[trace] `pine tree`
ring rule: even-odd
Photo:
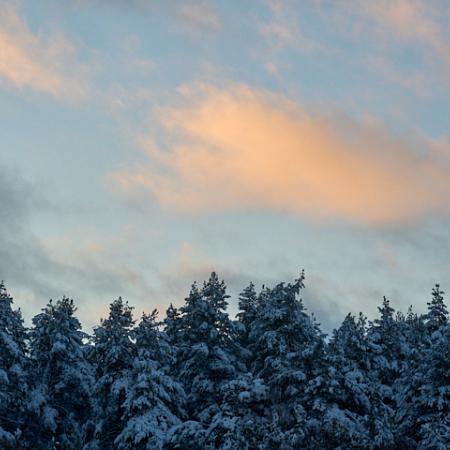
[[[420,368],[423,363],[424,353],[424,346],[427,340],[426,335],[426,331],[423,319],[412,311],[410,307],[406,316],[404,316],[400,313],[397,314],[396,322],[401,343],[401,348],[400,373],[394,382],[393,389],[395,401],[393,415],[393,432],[396,448],[408,450],[417,448],[419,426],[417,426],[417,420],[415,406],[415,400],[419,394],[421,385]]]
[[[250,282],[250,285],[243,290],[239,296],[239,300],[238,304],[239,308],[239,312],[237,316],[239,323],[242,325],[241,330],[241,337],[242,345],[246,346],[248,345],[249,335],[251,327],[257,316],[258,298],[255,288],[254,284]]]
[[[406,432],[416,440],[418,449],[445,449],[450,448],[450,332],[447,309],[443,297],[444,292],[440,290],[439,284],[432,289],[432,300],[428,304],[428,313],[420,320],[416,320],[415,329],[419,337],[415,341],[417,354],[416,359],[413,359],[413,368],[409,384],[408,396],[409,428]]]
[[[101,320],[100,326],[95,329],[91,357],[96,369],[96,381],[94,391],[96,406],[95,429],[91,431],[91,440],[85,449],[89,450],[110,450],[115,449],[115,440],[125,427],[125,411],[124,402],[129,394],[133,363],[137,353],[136,346],[131,339],[134,322],[131,307],[120,297],[111,304],[108,318]]]
[[[33,320],[33,327],[30,332],[30,350],[32,368],[31,375],[32,390],[29,401],[29,415],[26,428],[27,448],[35,450],[57,449],[62,450],[78,450],[83,446],[85,427],[91,412],[91,399],[93,379],[92,368],[86,360],[83,341],[86,336],[81,330],[81,324],[75,316],[76,309],[72,299],[64,298],[55,304],[51,301]]]
[[[164,326],[164,330],[169,339],[170,343],[175,346],[179,343],[182,338],[181,333],[181,316],[179,310],[172,305],[172,302],[166,312],[166,316],[163,322]]]
[[[426,356],[418,376],[421,382],[417,393],[414,399],[416,424],[419,430],[419,449],[437,449],[442,450],[450,448],[450,324],[444,324],[432,334],[432,345],[427,351]]]
[[[247,370],[251,370],[252,358],[250,332],[253,324],[256,319],[259,299],[253,283],[251,283],[240,293],[238,302],[239,310],[237,317],[237,321],[233,321],[234,339],[239,351],[239,359],[246,365]]]
[[[115,440],[115,447],[119,450],[155,450],[162,449],[167,437],[168,432],[171,428],[181,424],[181,420],[184,416],[185,396],[182,386],[168,375],[167,358],[167,349],[156,322],[157,313],[155,309],[151,315],[143,315],[139,324],[133,333],[137,349],[137,355],[134,360],[130,386],[124,405],[124,417],[125,427]]]
[[[0,447],[4,449],[14,449],[19,447],[18,438],[20,437],[23,424],[23,416],[28,389],[27,378],[26,332],[20,310],[12,310],[13,299],[8,293],[2,281],[0,287]]]
[[[170,305],[161,330],[156,311],[144,315],[135,328],[131,307],[120,298],[111,304],[108,318],[101,321],[90,343],[81,328],[73,301],[65,298],[55,303],[51,302],[34,318],[32,330],[27,333],[19,310],[12,310],[13,301],[0,282],[0,448],[7,450],[277,450],[318,449],[421,450],[450,448],[450,324],[443,294],[438,284],[433,288],[427,314],[418,315],[410,308],[406,315],[394,311],[386,297],[379,309],[379,316],[368,325],[365,316],[348,315],[326,344],[318,324],[306,311],[300,296],[304,283],[304,273],[294,283],[281,283],[256,293],[252,283],[240,294],[237,321],[230,321],[226,310],[228,298],[225,284],[214,272],[201,288],[194,284],[184,306],[178,310]]]
[[[177,356],[179,355],[180,345],[183,339],[182,334],[182,324],[181,315],[178,309],[177,309],[171,303],[166,311],[166,316],[163,322],[163,333],[160,334],[161,342],[165,344],[167,363],[169,367],[169,374],[175,379],[179,373],[179,370]]]
[[[219,445],[215,446],[213,441],[210,448],[218,448],[224,450],[251,450],[261,448],[260,445],[263,441],[269,430],[269,423],[265,416],[266,409],[268,405],[268,392],[267,388],[262,380],[254,377],[250,372],[244,374],[240,374],[234,379],[222,385],[222,400],[220,406],[220,413],[215,416],[210,429],[215,431],[215,435],[220,435]]]
[[[187,388],[189,406],[192,417],[199,418],[212,406],[213,410],[217,405],[220,382],[231,378],[235,370],[226,350],[230,345],[230,322],[226,313],[227,299],[225,284],[219,281],[216,274],[212,272],[210,280],[199,291],[194,284],[185,306],[181,308],[183,316],[183,340],[180,359],[182,363],[180,377],[184,382]]]
[[[306,398],[305,391],[310,381],[316,377],[318,361],[323,358],[324,341],[317,325],[307,314],[301,300],[297,297],[304,286],[304,272],[293,284],[280,283],[273,289],[267,288],[261,293],[257,319],[254,321],[250,335],[253,342],[252,349],[254,356],[253,373],[267,385],[271,406],[268,420],[282,431],[276,443],[265,442],[269,449],[273,445],[283,448],[301,448],[304,444],[307,415],[306,404],[313,399]],[[273,435],[267,437],[273,440]]]
[[[334,331],[327,348],[327,352],[320,376],[313,380],[311,388],[315,398],[313,412],[315,431],[310,437],[308,445],[313,448],[345,448],[364,449],[368,448],[369,438],[367,427],[367,417],[371,410],[371,384],[369,376],[369,362],[367,352],[366,327],[366,319],[361,313],[356,321],[354,315],[348,314],[340,327]]]
[[[401,313],[394,314],[395,310],[391,307],[388,299],[384,296],[382,306],[378,308],[380,316],[369,326],[368,335],[369,351],[371,362],[371,376],[374,387],[372,399],[372,412],[370,416],[370,432],[373,438],[372,449],[383,449],[387,446],[395,447],[406,441],[400,431],[406,426],[405,417],[400,410],[400,405],[405,406],[405,388],[404,381],[409,371],[409,360],[411,356],[411,351],[405,331],[407,325],[404,317]]]
[[[190,441],[196,440],[200,448],[206,448],[212,442],[219,448],[222,435],[228,433],[226,429],[228,421],[221,416],[222,388],[225,383],[235,378],[237,370],[241,370],[238,360],[233,350],[231,322],[226,312],[228,295],[224,281],[219,281],[217,274],[213,272],[209,280],[200,289],[194,284],[184,306],[180,310],[182,315],[180,328],[182,337],[177,357],[179,379],[183,382],[187,395],[187,401],[188,413],[191,420],[180,427],[171,435],[171,442],[172,448],[191,448],[182,446]],[[207,436],[208,442],[204,441]]]
[[[436,284],[432,291],[432,300],[427,303],[428,307],[428,313],[426,316],[426,324],[428,329],[430,333],[434,332],[442,326],[448,323],[448,313],[447,308],[444,302],[444,292],[440,290],[439,284]]]

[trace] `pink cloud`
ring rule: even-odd
[[[450,149],[448,142],[437,144],[423,140],[418,147],[407,140],[394,136],[380,125],[354,122],[348,119],[308,113],[302,106],[289,101],[284,97],[240,85],[225,90],[209,86],[187,86],[181,91],[184,97],[182,104],[157,111],[155,118],[164,134],[166,146],[159,147],[151,133],[141,140],[150,160],[136,169],[115,173],[113,177],[117,185],[126,192],[134,192],[137,188],[149,192],[164,207],[186,213],[200,213],[205,211],[248,210],[264,209],[295,214],[316,219],[336,218],[371,224],[386,224],[412,220],[431,214],[450,211],[450,180],[448,176]]]
[[[22,18],[17,14],[16,10],[10,7],[3,7],[0,12],[0,77],[9,84],[19,88],[28,88],[51,95],[57,98],[74,101],[85,98],[87,94],[86,83],[80,78],[72,73],[82,73],[85,68],[73,63],[72,58],[74,49],[63,36],[56,36],[46,39],[31,32]]]

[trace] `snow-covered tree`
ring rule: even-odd
[[[220,407],[222,400],[222,386],[227,382],[235,378],[238,371],[243,370],[233,349],[231,322],[226,312],[228,295],[224,281],[219,281],[217,274],[213,272],[210,278],[200,289],[194,284],[184,306],[180,308],[181,316],[181,325],[180,330],[182,337],[177,356],[177,363],[179,380],[183,382],[187,395],[187,409],[191,421],[180,426],[171,436],[171,442],[172,448],[188,448],[182,446],[188,441],[194,439],[193,433],[197,434],[199,448],[207,448],[207,442],[200,443],[202,439],[208,438],[208,442],[214,441],[215,445],[219,446],[223,431],[218,423],[218,418],[221,413]],[[222,424],[227,421],[223,419]]]
[[[220,384],[225,381],[231,379],[235,372],[235,368],[227,350],[231,346],[230,337],[230,323],[226,310],[228,297],[224,283],[219,281],[216,274],[212,272],[211,277],[200,291],[194,284],[185,305],[181,309],[183,316],[183,340],[179,360],[181,361],[180,378],[184,383],[187,389],[189,410],[192,416],[198,419],[204,416],[207,409],[211,407],[215,410],[219,398]]]
[[[361,313],[357,319],[349,313],[339,328],[334,331],[327,348],[326,358],[323,362],[319,376],[314,379],[309,387],[314,398],[313,407],[310,414],[308,448],[348,448],[363,449],[368,448],[369,438],[367,427],[367,417],[371,410],[370,402],[372,385],[369,375],[369,362],[367,352],[366,327],[366,319]]]
[[[405,390],[406,401],[398,408],[400,412],[407,411],[406,424],[402,432],[416,443],[418,449],[446,449],[450,447],[450,329],[447,310],[442,292],[438,284],[432,289],[432,300],[428,304],[428,313],[422,317],[410,318],[408,323],[410,327],[408,335],[413,348],[409,374],[402,380]],[[416,339],[412,340],[413,333]],[[410,448],[415,448],[411,444]]]
[[[278,443],[267,443],[267,445],[276,445],[282,448],[301,448],[304,443],[307,412],[305,405],[312,400],[307,398],[306,389],[311,380],[316,377],[319,362],[323,358],[324,344],[323,336],[319,330],[318,326],[306,312],[302,301],[299,297],[300,290],[304,287],[304,273],[292,284],[280,283],[272,289],[267,288],[261,293],[257,319],[253,323],[249,338],[254,342],[251,349],[254,355],[253,373],[267,385],[271,406],[268,420],[283,431],[284,435]],[[273,435],[266,438],[273,440]]]
[[[175,307],[171,303],[166,311],[166,316],[163,322],[164,326],[164,330],[170,341],[173,346],[176,346],[182,338],[181,333],[181,324],[182,326],[181,316],[179,310]]]
[[[390,304],[389,300],[384,297],[382,305],[379,309],[379,318],[375,319],[370,325],[368,332],[369,353],[371,362],[371,370],[370,374],[374,387],[371,401],[372,407],[369,426],[371,435],[373,439],[372,448],[381,450],[387,446],[395,447],[402,442],[407,442],[401,432],[407,425],[408,419],[405,414],[409,385],[405,385],[406,378],[410,383],[411,367],[410,361],[413,355],[407,332],[409,326],[403,315],[394,311]]]
[[[252,354],[251,349],[252,343],[250,337],[252,326],[257,316],[259,297],[255,290],[254,284],[251,283],[240,293],[238,301],[239,311],[237,315],[237,320],[232,322],[234,333],[234,341],[238,347],[237,347],[239,359],[245,364],[248,370],[251,370],[252,360]]]
[[[291,450],[304,449],[433,450],[450,448],[450,324],[442,290],[436,284],[426,314],[418,315],[410,308],[406,315],[395,311],[384,297],[377,319],[368,323],[363,315],[348,315],[327,342],[313,317],[308,314],[300,297],[304,284],[304,273],[294,283],[282,283],[257,293],[252,283],[239,295],[239,312],[234,322],[227,315],[228,297],[225,284],[214,274],[200,287],[194,284],[183,306],[178,309],[170,306],[163,322],[158,322],[156,310],[143,316],[135,327],[131,307],[120,298],[111,304],[108,318],[102,320],[91,339],[82,332],[73,301],[65,298],[55,303],[51,301],[33,320],[33,328],[27,334],[19,311],[12,308],[12,299],[0,282],[0,450]]]
[[[27,379],[26,334],[20,310],[12,309],[13,300],[7,291],[2,281],[0,287],[0,448],[7,449],[19,448],[18,438],[20,437],[26,398],[28,388]]]
[[[253,323],[256,319],[257,315],[258,301],[258,296],[255,290],[255,287],[253,283],[251,283],[240,293],[238,303],[239,308],[239,312],[237,316],[239,322],[242,326],[240,335],[242,345],[247,346],[248,344],[250,330]]]
[[[209,438],[210,448],[219,448],[222,450],[232,450],[237,449],[248,450],[261,448],[261,444],[269,431],[270,424],[266,417],[266,409],[269,405],[268,390],[264,383],[261,379],[254,377],[251,373],[239,374],[235,379],[225,383],[222,387],[222,399],[220,407],[220,413],[215,416],[209,429],[214,431],[213,436],[220,436],[219,446],[214,447],[215,442]]]
[[[182,386],[169,375],[166,363],[168,361],[167,354],[168,349],[160,332],[156,320],[157,314],[155,309],[151,315],[143,315],[139,324],[132,334],[136,342],[137,354],[133,362],[130,386],[124,404],[124,414],[123,419],[125,423],[124,429],[115,440],[115,447],[119,450],[155,450],[162,449],[170,429],[180,424],[185,415],[184,409],[185,403],[185,394]]]
[[[431,346],[427,352],[419,373],[420,386],[414,398],[416,425],[418,429],[419,439],[418,449],[435,449],[442,450],[450,448],[450,324],[444,324],[433,333]]]
[[[77,450],[83,447],[85,426],[90,417],[93,379],[93,370],[86,358],[83,340],[86,336],[81,330],[80,322],[74,315],[76,311],[73,300],[65,298],[54,303],[50,301],[40,314],[33,318],[33,327],[30,332],[30,352],[32,369],[30,375],[32,388],[29,399],[29,409],[26,430],[27,448],[35,450]]]
[[[448,311],[446,306],[444,302],[444,292],[440,290],[439,284],[436,284],[432,291],[432,297],[431,301],[427,303],[428,307],[428,312],[426,316],[426,324],[428,329],[430,333],[434,332],[442,326],[448,323]]]
[[[101,325],[95,329],[91,357],[96,370],[96,381],[94,391],[94,397],[96,401],[95,422],[95,429],[91,430],[91,439],[86,448],[90,450],[111,450],[116,448],[114,442],[126,425],[125,402],[131,388],[132,368],[137,353],[135,344],[132,340],[132,332],[134,321],[131,307],[120,298],[111,303],[108,318],[101,320]]]

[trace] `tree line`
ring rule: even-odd
[[[346,316],[341,325],[326,338],[313,316],[308,313],[300,297],[304,284],[304,273],[295,281],[256,290],[252,283],[239,294],[239,312],[233,321],[227,313],[228,296],[224,282],[214,273],[201,285],[194,284],[180,309],[170,305],[163,320],[159,320],[156,310],[135,320],[131,306],[120,297],[110,304],[109,314],[89,335],[82,331],[73,300],[66,298],[48,304],[32,320],[32,325],[28,330],[4,285],[0,283],[0,448],[30,450],[174,450],[219,449],[223,450],[366,449],[450,449],[450,327],[446,305],[439,285],[433,287],[426,314],[417,314],[410,308],[406,314],[394,311],[385,297],[379,307],[379,316],[370,322],[363,314]]]

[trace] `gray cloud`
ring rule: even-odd
[[[120,267],[91,260],[82,260],[76,255],[64,262],[58,260],[33,231],[32,218],[38,214],[61,214],[61,209],[55,208],[37,193],[37,187],[24,180],[19,174],[0,166],[2,175],[0,181],[0,278],[4,280],[8,289],[16,299],[16,303],[21,306],[27,321],[51,298],[59,298],[63,295],[73,297],[79,306],[79,313],[85,324],[91,326],[95,324],[106,305],[118,295],[137,294],[148,288],[143,280],[137,274],[132,281],[121,274]]]

